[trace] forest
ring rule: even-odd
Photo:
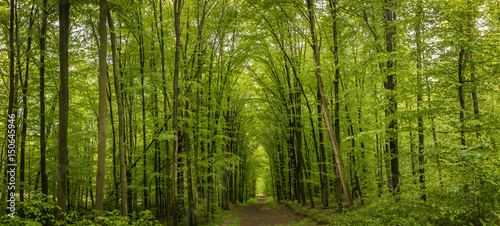
[[[76,0],[2,0],[0,4],[0,112],[1,146],[0,225],[239,225],[237,209],[258,199],[261,194],[267,196],[266,205],[293,209],[307,216],[299,225],[500,225],[500,54],[500,2],[495,0]]]

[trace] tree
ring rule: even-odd
[[[425,182],[424,153],[423,153],[425,145],[424,128],[424,124],[423,115],[418,112],[422,111],[421,110],[423,99],[423,93],[424,91],[422,83],[423,83],[422,78],[422,40],[421,36],[423,19],[423,13],[422,2],[418,0],[417,5],[417,12],[416,14],[417,18],[416,33],[417,51],[417,88],[418,88],[417,95],[417,111],[418,115],[417,119],[418,127],[418,139],[419,143],[418,148],[419,175],[419,181],[421,185],[421,189],[424,190],[425,188]],[[426,198],[426,195],[424,192],[421,197],[425,202]]]
[[[385,17],[384,23],[386,30],[386,50],[389,55],[387,62],[387,82],[384,82],[384,86],[388,91],[388,101],[386,109],[386,117],[388,118],[389,122],[387,129],[388,138],[386,148],[390,157],[390,161],[392,188],[394,190],[395,194],[399,192],[399,186],[398,188],[400,173],[399,168],[398,145],[398,126],[397,128],[398,121],[396,116],[397,112],[396,89],[396,84],[395,61],[390,55],[394,50],[395,44],[394,37],[396,34],[396,29],[394,22],[396,19],[396,15],[394,11],[396,4],[391,0],[386,0]]]
[[[178,223],[178,217],[176,207],[177,209],[178,185],[178,164],[179,142],[179,132],[177,114],[179,103],[178,97],[179,91],[178,82],[179,78],[180,62],[180,41],[181,35],[180,20],[183,2],[182,0],[174,0],[174,16],[175,42],[175,66],[174,70],[173,93],[173,125],[174,135],[176,136],[174,144],[174,149],[173,176],[174,180],[173,189],[173,225],[176,226]]]
[[[104,197],[104,182],[106,163],[105,164],[106,152],[106,83],[107,65],[106,61],[107,49],[107,31],[106,27],[107,5],[107,0],[100,0],[99,15],[100,13],[99,22],[99,35],[100,39],[99,44],[99,111],[98,134],[98,163],[97,168],[96,191],[96,198],[95,209],[99,211],[103,211]]]
[[[60,83],[59,106],[59,119],[58,148],[58,168],[57,175],[58,173],[57,196],[57,205],[61,208],[58,211],[58,219],[63,219],[63,215],[61,214],[67,212],[67,186],[68,146],[67,148],[68,140],[68,116],[69,104],[68,81],[68,51],[70,22],[69,13],[70,3],[69,5],[69,0],[59,0],[59,22],[60,48],[59,52],[60,66]]]
[[[307,4],[309,12],[310,32],[312,37],[312,43],[313,53],[315,65],[315,72],[319,89],[321,100],[322,111],[325,124],[331,144],[333,148],[336,166],[337,167],[339,179],[340,179],[349,208],[353,207],[352,206],[352,202],[346,180],[343,168],[342,161],[337,141],[333,134],[333,130],[330,121],[327,104],[325,98],[323,87],[323,83],[321,75],[319,48],[316,34],[316,30],[314,8],[314,0],[308,0]]]
[[[45,45],[47,24],[47,0],[44,0],[43,3],[42,16],[41,35],[39,39],[40,51],[40,66],[39,70],[40,78],[40,151],[41,155],[40,160],[40,166],[41,182],[42,194],[48,195],[48,185],[46,169],[46,136],[45,132],[46,128],[45,117],[46,112],[45,109],[45,57],[46,53],[45,49]]]
[[[14,147],[12,149],[12,145],[7,145],[7,152],[9,156],[7,159],[7,166],[5,169],[5,177],[4,181],[7,181],[7,177],[9,176],[9,183],[12,176],[13,176],[15,180],[15,168],[14,166],[14,174],[11,176],[12,169],[12,165],[16,164],[15,141],[17,130],[16,122],[15,121],[17,118],[17,101],[16,92],[17,80],[15,72],[15,64],[14,33],[14,13],[16,9],[15,1],[11,0],[10,9],[10,15],[9,38],[9,59],[10,57],[9,66],[9,97],[7,120],[7,131],[6,135],[9,139],[8,144],[14,144]],[[16,198],[10,194],[15,194],[15,186],[7,186],[7,191],[6,196],[8,200],[11,196],[12,197]]]
[[[119,143],[120,169],[121,198],[122,216],[128,216],[127,203],[127,189],[126,170],[125,151],[124,149],[125,131],[124,113],[123,104],[121,86],[118,71],[118,67],[116,45],[116,36],[114,26],[109,7],[106,7],[107,11],[108,27],[109,25],[111,43],[112,55],[113,67],[114,83],[115,93],[118,109],[119,127],[118,131],[119,135]]]

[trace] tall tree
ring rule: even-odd
[[[95,209],[99,211],[103,211],[104,197],[104,188],[105,180],[104,182],[106,163],[105,165],[106,151],[106,85],[107,65],[106,61],[107,49],[107,31],[106,27],[107,5],[107,0],[100,0],[99,15],[99,38],[100,36],[99,45],[99,93],[98,126],[98,154],[96,186],[96,196]]]
[[[16,90],[17,85],[16,82],[17,80],[15,72],[15,64],[14,33],[14,29],[15,23],[14,18],[14,14],[16,6],[15,0],[11,0],[10,9],[10,16],[9,39],[9,59],[10,57],[9,66],[9,94],[8,111],[6,123],[7,130],[6,137],[8,137],[8,144],[14,144],[14,147],[12,149],[12,145],[7,145],[7,151],[8,155],[7,166],[5,169],[5,180],[7,180],[7,177],[11,177],[11,172],[13,168],[15,179],[15,173],[16,167],[12,168],[16,163],[15,156],[16,156],[15,149],[15,143],[17,128],[16,122],[17,116],[16,106],[17,104]],[[15,186],[7,186],[7,191],[6,195],[10,200],[11,194],[15,193]]]
[[[70,22],[69,13],[70,4],[68,0],[59,0],[59,31],[60,39],[59,44],[60,74],[60,84],[59,107],[59,122],[58,145],[58,168],[57,175],[58,173],[57,196],[57,204],[60,208],[57,215],[59,219],[63,219],[64,215],[63,215],[67,210],[67,177],[68,169],[67,171],[68,161],[68,121],[69,103],[68,80],[68,51]]]
[[[422,36],[423,10],[422,1],[420,0],[417,3],[417,12],[416,17],[417,21],[416,30],[417,66],[416,64],[417,70],[417,109],[418,133],[418,137],[419,143],[418,147],[419,177],[419,182],[421,185],[422,192],[425,188],[425,183],[424,152],[425,143],[424,134],[424,124],[422,110],[423,95],[424,89],[423,90],[422,69]],[[425,202],[426,198],[426,194],[423,192],[421,197]]]
[[[40,155],[40,167],[41,184],[42,194],[48,195],[48,185],[46,169],[46,136],[45,132],[46,128],[45,117],[45,70],[46,66],[45,61],[46,52],[45,47],[47,23],[47,0],[43,0],[42,18],[42,22],[40,30],[41,34],[39,39],[40,51],[40,65],[39,69],[40,79]]]
[[[400,174],[399,169],[398,144],[398,123],[396,113],[397,115],[396,84],[395,61],[391,55],[395,50],[395,42],[394,37],[396,34],[396,25],[394,21],[396,20],[396,14],[394,11],[396,7],[396,3],[391,0],[385,0],[386,5],[384,10],[385,14],[385,19],[384,23],[385,27],[386,43],[386,50],[388,55],[387,66],[387,81],[383,83],[388,92],[388,101],[386,109],[386,117],[388,117],[389,123],[387,129],[388,138],[386,147],[388,148],[387,152],[389,153],[391,165],[390,163],[392,184],[392,188],[395,193],[399,192],[399,186],[398,188]]]
[[[26,143],[27,129],[28,109],[28,82],[30,67],[30,63],[31,55],[30,57],[32,38],[33,38],[31,34],[28,34],[28,37],[26,50],[27,54],[26,59],[26,65],[24,81],[20,82],[24,84],[22,89],[23,95],[22,99],[23,103],[23,116],[21,134],[21,148],[20,179],[21,183],[25,183],[25,169]],[[31,6],[29,22],[28,28],[28,32],[31,32],[35,19],[34,14],[34,10],[35,6]],[[24,202],[24,195],[25,185],[21,186],[19,194],[21,202]]]
[[[162,92],[163,96],[164,126],[165,131],[168,131],[168,124],[167,111],[170,106],[168,101],[167,86],[166,74],[165,67],[165,48],[164,43],[163,20],[163,13],[162,0],[160,0],[159,4],[160,12],[160,35],[159,39],[160,45],[162,79],[163,83]],[[169,144],[168,139],[165,139],[166,169],[166,189],[167,187],[166,196],[166,221],[168,225],[170,223],[171,209],[171,191],[170,193],[171,187],[170,161]]]
[[[118,110],[119,126],[118,130],[119,136],[119,143],[120,169],[121,198],[121,206],[122,216],[128,216],[127,203],[127,190],[126,169],[125,152],[124,148],[125,134],[125,129],[124,112],[120,80],[118,72],[118,67],[116,45],[116,36],[114,28],[114,24],[111,15],[109,7],[107,7],[107,14],[108,24],[110,32],[112,55],[113,68],[114,82],[115,94],[117,102]]]
[[[332,31],[333,29],[333,48],[332,53],[334,56],[335,75],[334,78],[334,96],[335,100],[334,109],[334,127],[335,137],[340,147],[340,95],[339,91],[340,75],[339,61],[338,40],[338,30],[337,26],[338,14],[337,0],[329,0],[329,5],[331,13],[333,24]],[[338,174],[335,180],[336,186],[336,192],[337,208],[342,208],[341,202],[341,198],[340,193],[341,183]]]
[[[173,225],[176,226],[178,223],[177,207],[178,189],[178,164],[179,142],[178,112],[179,100],[178,95],[179,91],[179,82],[180,60],[180,49],[181,27],[180,20],[183,2],[183,0],[174,0],[174,17],[175,43],[175,63],[174,70],[173,93],[173,130],[176,137],[174,143],[174,157],[173,174],[174,178],[173,191]]]
[[[349,190],[347,186],[347,181],[345,177],[342,161],[341,154],[339,149],[338,142],[334,136],[329,116],[327,104],[324,91],[322,78],[321,73],[321,66],[319,46],[317,38],[315,21],[316,19],[314,7],[314,0],[307,0],[307,5],[309,12],[310,34],[311,32],[312,40],[313,56],[315,67],[315,73],[317,80],[319,91],[321,98],[321,103],[323,116],[326,128],[329,136],[330,142],[333,148],[334,156],[338,173],[339,178],[341,182],[347,202],[349,208],[353,207],[352,206],[352,202]]]

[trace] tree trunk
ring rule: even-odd
[[[416,29],[417,53],[417,89],[418,87],[417,96],[417,110],[418,132],[418,136],[419,144],[418,149],[419,177],[419,181],[422,192],[421,198],[425,201],[426,200],[425,187],[425,172],[424,163],[425,165],[424,152],[425,143],[424,134],[424,125],[423,116],[421,112],[422,105],[423,99],[423,91],[424,91],[422,83],[422,40],[421,36],[422,28],[422,22],[423,14],[422,3],[423,2],[419,1],[417,7],[417,20],[418,20]]]
[[[319,91],[317,97],[319,104],[317,105],[318,121],[318,126],[319,146],[319,150],[321,154],[321,162],[322,168],[321,166],[322,171],[320,175],[323,178],[322,181],[323,182],[321,186],[323,206],[326,207],[330,206],[329,205],[328,200],[328,184],[327,167],[326,160],[327,162],[324,143],[324,139],[322,126],[321,105],[321,98],[319,95]],[[339,198],[341,197],[336,197]]]
[[[388,140],[388,151],[390,154],[391,177],[392,183],[392,187],[395,194],[399,192],[399,186],[398,188],[400,174],[399,169],[398,146],[398,130],[396,114],[397,113],[396,90],[396,74],[393,72],[395,63],[391,56],[387,61],[387,82],[385,83],[385,87],[388,91],[388,103],[386,113],[386,115],[389,119],[389,124],[387,128]],[[388,5],[385,10],[385,19],[384,23],[386,28],[386,49],[389,56],[394,50],[395,45],[394,36],[396,35],[396,31],[394,22],[396,19],[396,15],[394,11],[396,4],[391,0],[385,0]]]
[[[227,171],[228,166],[225,165],[223,171],[223,175],[222,194],[222,209],[225,210],[229,210],[228,191],[228,169]],[[226,142],[223,152],[224,152],[224,159],[227,159],[229,150],[229,142]],[[229,109],[225,117],[227,125],[228,124],[229,124]],[[226,129],[226,133],[225,135],[229,140],[230,135],[229,133],[229,129]],[[228,125],[225,126],[229,127]]]
[[[42,22],[41,29],[41,36],[39,40],[40,48],[40,66],[39,70],[40,76],[40,151],[41,155],[40,160],[40,164],[41,170],[40,169],[41,184],[42,195],[48,196],[48,179],[46,171],[46,156],[45,158],[46,150],[46,138],[45,131],[46,133],[45,122],[45,68],[45,54],[46,56],[45,46],[47,22],[47,0],[43,0],[43,5]]]
[[[460,125],[460,137],[461,145],[464,146],[466,145],[465,132],[465,95],[463,91],[463,90],[465,83],[463,74],[465,71],[465,66],[466,62],[465,55],[465,51],[462,46],[459,51],[458,68],[458,80],[459,84],[458,89],[458,94],[460,105],[460,111],[459,115]]]
[[[128,216],[127,203],[127,189],[126,170],[125,153],[124,148],[125,134],[125,130],[124,111],[122,98],[121,87],[120,81],[119,81],[116,45],[116,35],[114,30],[114,26],[109,7],[107,9],[108,23],[110,34],[112,52],[113,68],[115,94],[117,101],[118,110],[119,126],[118,130],[119,138],[118,144],[119,149],[120,161],[120,173],[121,195],[121,200],[122,216]]]
[[[15,64],[14,33],[14,17],[16,5],[14,0],[11,0],[10,18],[9,37],[9,59],[10,57],[9,66],[9,92],[8,113],[6,122],[7,128],[6,134],[8,151],[7,164],[5,171],[4,178],[5,182],[9,181],[8,183],[6,196],[7,198],[8,207],[12,207],[13,204],[15,208],[15,195],[10,195],[15,193],[16,163],[16,151],[15,146],[16,140],[17,126],[16,121],[17,117],[17,113],[16,109],[17,101],[16,93],[17,87],[17,80],[15,72]],[[10,210],[9,216],[15,217],[15,210]],[[10,178],[14,178],[14,185],[13,183]],[[2,199],[4,197],[2,194]]]
[[[160,45],[161,61],[161,65],[163,85],[162,89],[163,95],[163,101],[164,121],[164,125],[165,131],[168,131],[168,123],[167,112],[170,107],[168,100],[168,96],[166,88],[167,84],[165,72],[165,56],[163,36],[163,19],[162,0],[159,1],[160,15]],[[171,185],[170,164],[169,143],[167,138],[165,141],[166,165],[166,189],[167,187],[166,194],[166,219],[167,225],[170,224],[171,208],[172,210],[170,201],[171,199],[170,195]]]
[[[57,205],[61,208],[58,211],[57,217],[60,221],[65,217],[61,214],[66,212],[67,208],[67,199],[66,195],[67,189],[67,180],[68,150],[67,146],[68,142],[68,115],[69,105],[68,82],[68,51],[70,22],[69,19],[69,11],[70,5],[69,0],[59,0],[59,20],[60,48],[59,52],[60,64],[60,84],[59,107],[59,123],[58,146],[58,172],[57,199]]]
[[[146,140],[146,132],[145,99],[144,81],[145,75],[144,76],[145,60],[145,56],[144,37],[142,33],[142,20],[140,17],[142,16],[140,6],[139,7],[139,11],[137,15],[137,21],[139,33],[138,37],[140,65],[141,83],[141,95],[142,117],[142,130],[143,152],[143,189],[142,187],[143,193],[143,198],[142,203],[144,210],[148,208],[148,201],[147,180],[146,170],[147,164],[147,158],[146,151],[147,147]]]
[[[334,93],[335,97],[334,110],[334,136],[340,148],[340,101],[339,86],[340,78],[338,46],[337,20],[337,0],[329,0],[329,5],[331,12],[333,24],[333,43],[334,43],[332,52],[334,56],[335,73],[334,80]],[[337,208],[342,208],[341,198],[341,194],[338,190],[336,193]],[[337,172],[337,177],[335,180],[337,191],[341,186],[341,181]],[[334,164],[338,164],[337,163],[334,159]],[[317,98],[320,100],[320,97]],[[318,93],[319,96],[319,90]]]
[[[309,11],[309,18],[312,40],[313,53],[314,57],[315,67],[315,72],[317,79],[320,94],[321,98],[321,103],[323,116],[327,130],[333,150],[339,177],[347,200],[348,207],[351,208],[352,206],[352,202],[344,172],[339,148],[338,143],[336,139],[333,134],[333,129],[330,120],[326,101],[324,92],[322,79],[321,75],[320,60],[320,56],[319,47],[316,34],[314,6],[314,0],[307,0],[307,4]]]
[[[477,84],[476,83],[476,75],[475,62],[474,45],[475,41],[474,38],[474,34],[475,20],[474,19],[471,15],[469,18],[469,43],[471,45],[469,54],[470,56],[471,78],[472,86],[472,99],[473,103],[474,115],[475,120],[479,121],[479,106],[476,88]],[[480,125],[478,123],[476,126],[476,136],[479,138],[481,135],[480,129]],[[468,0],[467,4],[472,4]],[[472,10],[475,11],[475,9]]]
[[[107,99],[106,90],[106,83],[107,65],[106,61],[107,49],[107,31],[106,27],[107,5],[107,0],[100,0],[99,15],[99,38],[100,36],[99,45],[99,77],[98,81],[99,85],[98,128],[98,154],[97,167],[96,190],[96,196],[95,209],[98,211],[103,211],[104,197],[105,170],[106,166],[105,157],[106,159],[106,97]]]
[[[28,105],[27,100],[28,82],[30,67],[29,69],[30,63],[30,57],[29,55],[31,50],[32,36],[28,34],[27,46],[26,50],[28,54],[26,58],[26,69],[22,91],[23,93],[22,102],[23,100],[23,117],[21,133],[21,148],[20,179],[21,183],[25,183],[25,159],[26,141],[27,127]],[[32,6],[30,12],[30,17],[28,29],[28,33],[31,33],[34,22],[34,6]],[[21,186],[19,191],[20,201],[24,203],[24,191],[25,185]],[[23,213],[21,213],[21,217],[24,217]]]
[[[180,23],[180,19],[183,2],[183,0],[174,0],[174,22],[176,42],[175,43],[175,65],[174,70],[173,93],[173,125],[174,135],[176,136],[174,146],[174,160],[173,173],[174,177],[173,194],[173,225],[175,226],[178,224],[177,219],[178,218],[177,214],[178,180],[178,157],[179,139],[178,118],[177,120],[178,114],[178,85],[180,65],[180,40],[181,36]]]

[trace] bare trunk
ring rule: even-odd
[[[128,216],[127,205],[127,189],[126,170],[125,153],[124,148],[125,134],[125,130],[124,111],[122,97],[121,89],[121,85],[119,81],[119,76],[118,72],[116,44],[116,35],[114,30],[114,26],[111,14],[108,7],[107,13],[108,19],[108,24],[110,32],[111,45],[112,49],[113,69],[114,80],[115,94],[117,101],[118,110],[119,126],[118,130],[119,136],[119,142],[120,168],[121,199],[122,216]]]
[[[398,146],[398,124],[396,116],[397,112],[396,92],[396,74],[392,71],[394,70],[395,62],[391,57],[387,61],[387,82],[385,83],[385,87],[388,91],[388,103],[386,113],[386,115],[389,119],[389,124],[387,128],[388,139],[387,144],[390,157],[391,174],[392,188],[396,195],[399,191],[399,186],[398,188],[400,174],[399,169]],[[394,50],[395,43],[394,38],[396,34],[395,24],[392,22],[396,20],[396,15],[394,11],[396,4],[391,0],[387,0],[385,1],[388,5],[385,11],[385,19],[384,23],[386,28],[386,49],[388,54],[391,54]]]
[[[419,142],[418,149],[418,155],[419,171],[418,169],[419,177],[419,182],[421,187],[422,193],[421,197],[424,201],[426,200],[425,187],[425,172],[424,163],[425,165],[424,152],[425,143],[424,134],[424,125],[423,116],[420,112],[422,107],[423,98],[422,73],[422,43],[421,32],[423,13],[421,2],[419,0],[417,8],[417,13],[418,23],[416,28],[417,54],[417,89],[418,87],[417,96],[417,107],[418,119],[417,117],[418,125],[418,138]]]
[[[9,36],[9,57],[10,59],[9,64],[9,94],[8,111],[6,123],[7,127],[6,135],[7,141],[7,165],[5,169],[4,179],[6,184],[8,183],[6,196],[2,195],[2,201],[6,198],[9,207],[15,206],[15,185],[10,179],[13,178],[15,184],[16,173],[16,149],[15,145],[16,141],[17,126],[16,122],[17,116],[17,99],[16,94],[17,84],[17,80],[15,72],[15,64],[14,33],[14,16],[16,5],[14,0],[11,0]],[[15,210],[9,210],[9,216],[15,217]]]
[[[69,9],[70,7],[69,0],[59,0],[59,17],[60,49],[59,53],[60,63],[60,84],[59,107],[59,123],[58,146],[58,172],[57,199],[57,204],[60,208],[57,215],[59,220],[65,217],[61,214],[66,212],[67,208],[67,180],[68,150],[67,146],[68,142],[68,115],[69,105],[68,82],[68,55],[69,33],[70,26],[69,19]]]
[[[177,220],[178,216],[177,214],[178,180],[178,155],[179,141],[178,114],[178,85],[180,65],[180,40],[181,36],[180,23],[180,19],[183,0],[174,0],[174,22],[176,42],[175,43],[175,66],[174,70],[173,93],[173,125],[174,135],[176,136],[174,146],[174,160],[173,173],[174,177],[173,196],[173,225],[175,226],[178,224]]]
[[[27,46],[27,51],[28,55],[26,58],[26,70],[24,80],[23,89],[22,87],[23,97],[22,99],[23,103],[23,117],[21,135],[21,148],[20,179],[21,183],[25,183],[25,157],[27,126],[28,107],[27,100],[28,82],[30,67],[29,69],[30,63],[30,55],[32,39],[31,35],[28,35]],[[34,22],[34,6],[32,6],[31,9],[29,24],[28,28],[28,32],[31,32]],[[20,201],[24,203],[24,186],[21,186],[19,191]],[[23,217],[25,216],[20,216]]]
[[[459,50],[458,69],[458,80],[459,84],[458,89],[458,94],[460,105],[460,112],[459,116],[460,124],[460,137],[461,145],[464,146],[466,145],[465,132],[465,100],[465,96],[463,90],[465,83],[463,74],[465,70],[465,51],[463,48]]]
[[[99,19],[99,38],[100,36],[99,45],[99,78],[98,82],[99,84],[98,129],[98,154],[97,167],[96,190],[96,196],[95,209],[99,211],[103,211],[104,197],[104,182],[106,163],[105,165],[106,151],[106,83],[107,63],[106,65],[107,45],[107,33],[106,24],[107,0],[100,0]]]
[[[317,79],[321,100],[322,110],[323,116],[327,130],[333,150],[339,177],[347,200],[348,207],[351,208],[352,206],[352,202],[351,198],[345,177],[344,171],[342,163],[341,156],[337,140],[334,136],[328,112],[327,104],[326,102],[321,75],[319,48],[317,40],[315,23],[314,6],[314,0],[307,0],[307,3],[309,11],[309,17],[311,33],[315,66],[316,67],[315,72]]]
[[[46,133],[45,122],[45,75],[45,53],[46,55],[45,46],[45,40],[47,24],[47,0],[44,0],[43,5],[42,21],[41,30],[41,36],[39,40],[40,48],[40,66],[39,70],[40,76],[40,151],[41,155],[40,159],[41,175],[41,186],[42,194],[48,195],[48,178],[46,172],[46,138],[45,131]]]
[[[166,77],[165,72],[165,56],[164,52],[163,31],[163,19],[162,0],[160,0],[159,4],[160,10],[160,47],[162,70],[162,75],[163,85],[162,89],[163,93],[163,101],[164,121],[164,125],[165,131],[168,131],[168,123],[167,112],[169,107],[168,96],[166,89],[167,85]],[[170,163],[169,144],[168,140],[169,139],[165,140],[166,166],[166,182],[167,186],[166,193],[166,219],[167,225],[170,224],[171,208],[172,210],[170,201],[171,199],[170,194],[171,186]]]

